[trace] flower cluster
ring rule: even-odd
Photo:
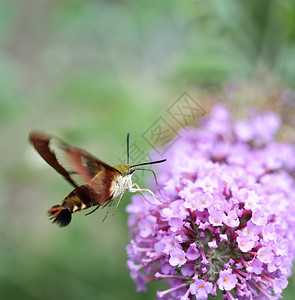
[[[233,122],[227,109],[222,106],[216,106],[209,117],[203,121],[199,128],[183,129],[180,133],[181,138],[166,151],[167,162],[158,167],[158,178],[161,194],[157,194],[164,202],[149,198],[145,201],[141,195],[134,196],[128,207],[131,242],[127,247],[128,259],[127,265],[139,291],[145,290],[146,283],[155,280],[164,279],[169,286],[167,290],[156,292],[159,299],[207,299],[208,295],[216,296],[218,288],[226,299],[280,299],[282,291],[287,285],[287,278],[291,275],[292,262],[295,252],[295,200],[294,191],[295,149],[289,144],[278,143],[273,138],[280,126],[280,120],[277,115],[270,112],[255,115],[248,121]]]

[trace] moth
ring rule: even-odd
[[[98,159],[83,149],[77,148],[70,145],[56,137],[36,131],[32,131],[29,136],[30,141],[36,150],[46,162],[67,180],[75,188],[62,200],[61,204],[52,206],[48,211],[50,218],[61,227],[66,227],[71,221],[72,213],[92,207],[96,208],[87,215],[93,212],[101,206],[109,205],[106,217],[114,199],[120,196],[115,211],[120,202],[125,191],[142,193],[147,192],[158,199],[152,191],[148,189],[142,189],[136,183],[132,183],[132,176],[136,170],[147,170],[152,171],[157,184],[155,173],[152,169],[142,168],[138,168],[141,166],[161,163],[166,161],[166,159],[129,165],[129,132],[127,135],[127,163],[111,166]],[[78,183],[78,179],[82,180],[83,185]]]

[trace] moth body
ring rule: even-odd
[[[136,192],[146,191],[155,196],[149,189],[140,189],[137,184],[135,189],[131,179],[132,175],[135,171],[137,166],[160,163],[166,161],[164,160],[151,162],[134,165],[129,165],[129,133],[127,136],[127,164],[116,165],[112,167],[98,159],[84,150],[70,145],[55,137],[38,132],[32,131],[29,137],[30,141],[38,152],[44,159],[49,164],[71,184],[75,187],[62,201],[60,205],[54,205],[48,212],[51,219],[61,227],[67,226],[70,222],[72,213],[86,209],[94,206],[98,208],[102,205],[110,203],[120,195],[119,203],[125,191]],[[78,176],[85,183],[80,185],[76,182]],[[141,169],[142,170],[148,170],[153,171],[149,169]]]
[[[127,175],[129,176],[118,176],[114,181],[111,186],[111,190],[113,195],[112,197],[113,199],[117,197],[123,193],[128,187],[131,183],[132,186],[132,182],[130,176],[132,175]]]

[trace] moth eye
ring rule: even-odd
[[[129,175],[134,173],[135,172],[135,168],[130,168],[128,172],[129,174]]]

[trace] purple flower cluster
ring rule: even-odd
[[[274,139],[274,135],[280,127],[280,120],[277,115],[269,112],[252,116],[250,120],[233,122],[227,109],[222,106],[216,106],[209,117],[203,120],[199,128],[183,129],[180,133],[181,138],[166,151],[167,162],[158,167],[158,177],[163,203],[150,197],[146,202],[140,194],[132,197],[132,203],[127,206],[131,239],[130,243],[127,247],[128,259],[127,265],[139,291],[145,290],[147,283],[154,280],[164,280],[170,288],[157,292],[158,299],[207,299],[208,295],[216,296],[218,288],[226,299],[279,299],[283,290],[288,284],[287,279],[290,275],[295,251],[295,200],[294,191],[295,149],[289,144],[278,143]]]

